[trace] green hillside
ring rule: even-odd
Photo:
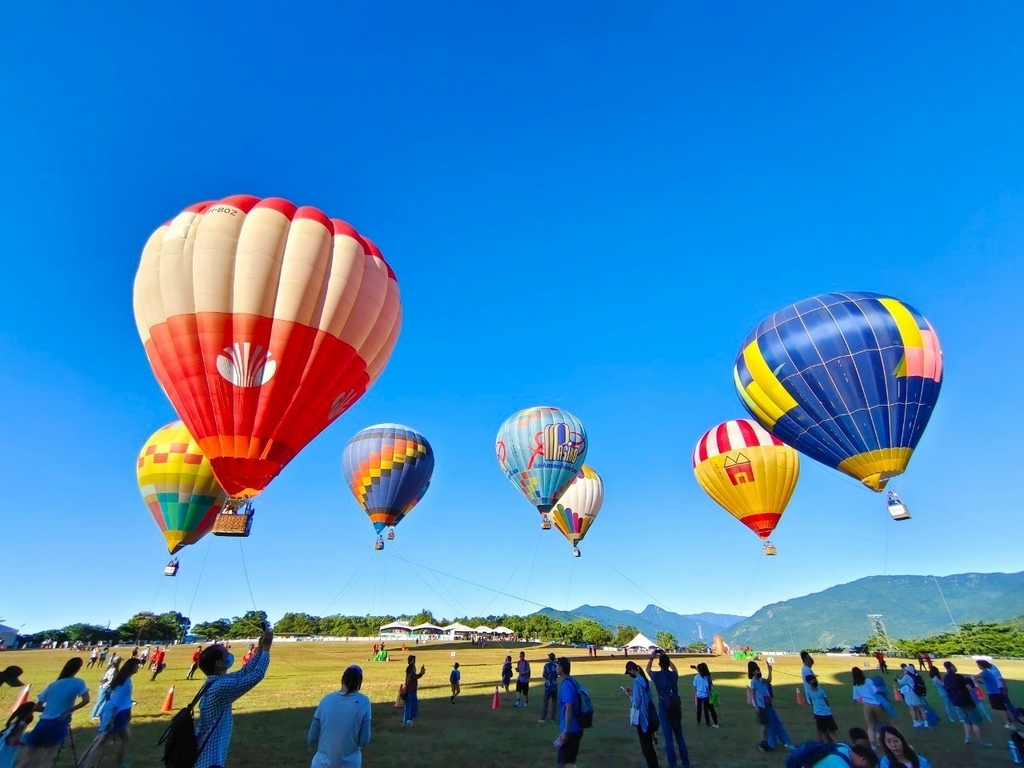
[[[889,635],[894,638],[918,638],[952,630],[951,614],[956,623],[1007,620],[1024,614],[1024,572],[983,574],[973,573],[934,578],[926,576],[883,576],[869,577],[827,589],[821,592],[765,606],[753,615],[724,631],[723,636],[730,644],[761,649],[796,650],[816,647],[847,646],[863,643],[872,632],[867,614],[881,614]]]

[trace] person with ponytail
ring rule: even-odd
[[[141,667],[140,659],[129,659],[119,670],[109,685],[109,696],[101,712],[101,723],[96,737],[84,754],[79,768],[95,768],[100,762],[107,745],[116,739],[119,741],[116,765],[120,768],[124,768],[127,764],[125,760],[130,738],[130,731],[129,727],[133,703],[133,684],[131,678]]]

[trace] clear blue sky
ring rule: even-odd
[[[1018,2],[894,4],[579,2],[497,5],[474,3],[179,4],[173,11],[143,4],[16,4],[3,10],[4,43],[0,50],[0,201],[4,226],[0,310],[3,581],[0,618],[29,632],[78,620],[119,623],[136,610],[182,610],[196,620],[239,615],[255,603],[276,618],[283,612],[401,613],[431,607],[439,617],[597,603],[638,610],[654,600],[670,610],[749,613],[763,604],[872,574],[1020,570],[1021,292],[1024,253],[1024,8]],[[380,245],[399,277],[406,321],[390,366],[367,396],[303,451],[258,500],[253,536],[244,542],[210,537],[184,553],[176,581],[160,575],[168,556],[134,484],[135,456],[149,434],[175,416],[151,374],[132,319],[131,288],[142,245],[154,227],[195,201],[236,193],[283,196],[348,220]],[[931,318],[946,351],[946,376],[935,416],[898,490],[914,511],[911,523],[890,523],[880,497],[810,462],[775,537],[780,557],[762,558],[759,541],[698,489],[688,462],[695,439],[715,422],[744,415],[730,378],[737,345],[763,316],[795,300],[836,289],[886,292],[905,299]],[[500,473],[493,455],[493,435],[510,412],[542,402],[571,410],[589,427],[591,463],[607,482],[605,507],[575,561],[558,532],[539,533],[537,515]],[[429,436],[438,458],[432,487],[384,553],[374,553],[372,528],[341,481],[340,458],[348,437],[382,420],[405,423]],[[424,568],[509,591],[506,598]]]

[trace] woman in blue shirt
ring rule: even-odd
[[[118,752],[116,764],[121,767],[126,764],[125,759],[130,737],[129,727],[133,703],[133,684],[131,678],[141,668],[141,662],[137,659],[130,659],[116,674],[109,687],[109,696],[101,712],[101,722],[98,734],[84,755],[79,768],[95,768],[100,762],[107,745],[115,739],[119,740]]]
[[[362,765],[361,749],[369,744],[371,736],[371,704],[367,697],[359,692],[363,681],[363,674],[360,667],[353,665],[346,669],[341,679],[341,690],[325,695],[317,708],[307,736],[307,744],[318,747],[310,768],[358,768]]]
[[[65,664],[57,680],[52,683],[39,695],[35,708],[37,712],[42,712],[38,723],[34,729],[23,737],[23,750],[19,757],[19,768],[52,765],[62,744],[68,736],[72,712],[88,705],[90,698],[85,682],[76,677],[83,664],[82,658],[74,657]]]
[[[633,679],[632,689],[622,689],[631,700],[630,723],[636,726],[642,752],[646,762],[647,768],[660,768],[659,761],[653,744],[654,736],[660,726],[656,715],[653,711],[653,702],[650,684],[643,671],[636,663],[631,661],[626,663],[625,674]]]

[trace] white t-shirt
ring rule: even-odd
[[[86,694],[88,689],[84,681],[76,677],[72,677],[57,680],[50,684],[39,695],[37,701],[46,705],[40,717],[41,720],[59,718],[74,706],[77,698]]]
[[[878,690],[872,681],[866,680],[864,684],[853,686],[853,698],[855,701],[859,699],[863,704],[876,705],[880,705],[880,701],[878,697]]]
[[[698,674],[693,681],[696,697],[702,699],[709,698],[710,694],[710,681],[702,675]]]

